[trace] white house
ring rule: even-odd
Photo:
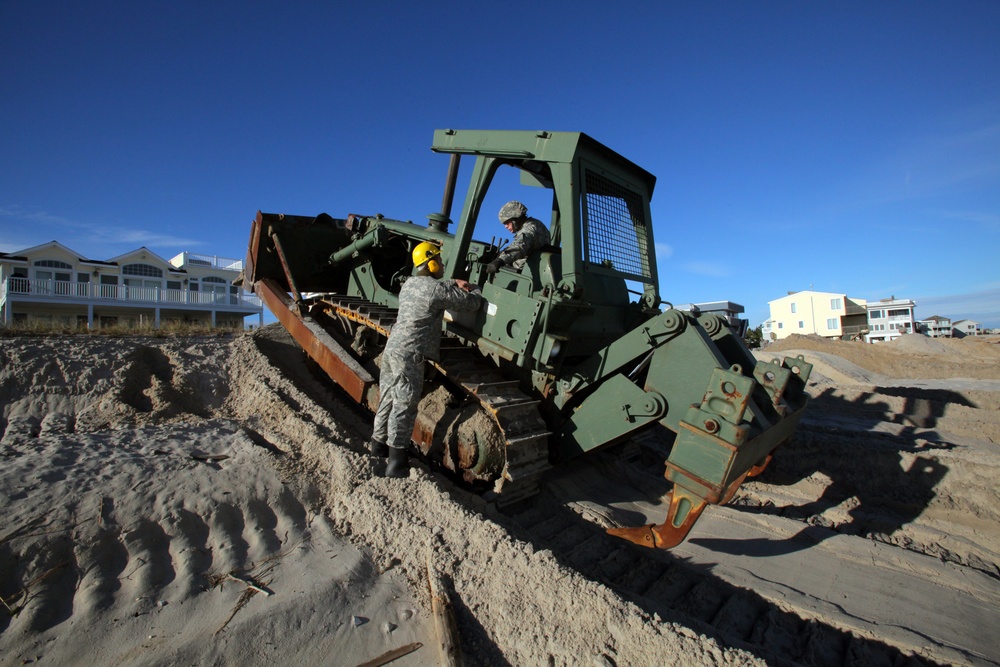
[[[866,342],[875,342],[890,341],[905,334],[910,334],[916,332],[916,322],[914,317],[915,303],[908,299],[896,299],[894,297],[867,304],[869,332],[866,336]]]
[[[981,335],[981,323],[967,319],[962,319],[953,323],[952,328],[952,336],[959,338],[969,336],[976,336]]]
[[[814,334],[830,338],[846,338],[857,337],[866,331],[866,312],[864,300],[848,298],[845,294],[813,291],[791,292],[784,297],[769,302],[770,317],[761,331],[768,340],[780,340],[792,334]]]
[[[259,326],[263,324],[263,306],[259,298],[246,292],[234,282],[242,270],[243,261],[184,252],[168,261],[143,247],[107,260],[88,259],[56,241],[11,253],[0,253],[0,326],[20,322],[46,322],[63,326],[91,328],[118,325],[133,326],[143,324],[159,327],[165,321],[197,323],[221,327],[242,328],[246,317],[257,316]]]
[[[920,330],[926,335],[933,338],[951,337],[953,325],[951,319],[946,317],[934,315],[918,322]]]

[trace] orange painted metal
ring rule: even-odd
[[[707,504],[705,500],[693,494],[688,493],[680,487],[675,486],[670,495],[670,503],[666,519],[663,524],[608,529],[607,533],[644,547],[662,549],[669,549],[681,543],[688,534]]]

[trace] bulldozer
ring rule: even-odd
[[[660,298],[650,204],[656,177],[583,132],[440,130],[434,132],[431,151],[449,156],[441,209],[426,216],[427,224],[363,214],[305,216],[258,212],[252,224],[243,278],[244,289],[256,293],[318,367],[357,403],[374,412],[379,402],[378,360],[396,317],[401,285],[414,273],[411,251],[427,241],[440,246],[445,278],[466,280],[481,290],[482,305],[475,313],[445,313],[440,359],[431,363],[411,441],[418,453],[503,506],[538,494],[547,471],[572,459],[621,443],[651,429],[665,429],[671,443],[663,474],[671,484],[662,524],[610,528],[608,532],[645,547],[670,548],[683,541],[707,505],[728,503],[744,480],[762,472],[778,446],[790,439],[808,401],[804,388],[812,367],[801,357],[758,361],[726,320],[715,314],[677,309]],[[551,243],[529,256],[521,268],[486,269],[508,242],[491,232],[500,228],[487,204],[495,198],[533,200],[547,212]],[[460,173],[469,185],[456,223],[451,216]]]

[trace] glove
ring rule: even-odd
[[[488,264],[485,268],[486,273],[490,275],[495,274],[500,267],[504,264],[498,260],[494,260]]]

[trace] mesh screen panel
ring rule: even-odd
[[[588,171],[586,175],[585,190],[586,239],[585,258],[587,262],[637,277],[650,278],[647,249],[647,234],[644,205],[640,195],[598,174]]]

